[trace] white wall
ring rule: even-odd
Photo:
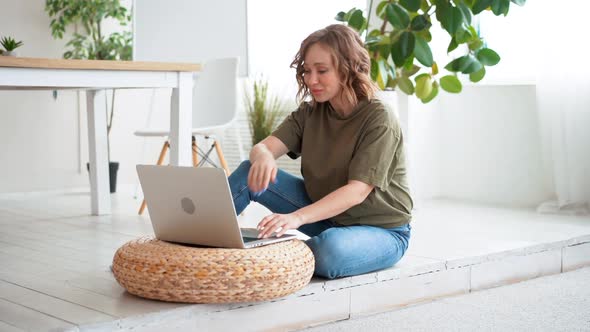
[[[432,104],[424,105],[411,98],[409,121],[409,151],[412,190],[418,198],[442,197],[514,206],[534,206],[551,197],[550,174],[543,166],[539,128],[539,120],[535,96],[535,85],[466,85],[460,95],[443,94]]]

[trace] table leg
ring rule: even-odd
[[[170,130],[170,164],[178,166],[190,166],[192,162],[191,155],[191,147],[192,109],[192,96],[193,80],[191,72],[179,72],[178,77],[179,83],[178,88],[174,88],[172,92],[171,101]]]
[[[105,98],[105,90],[86,90],[87,102],[88,136],[89,151],[91,198],[91,211],[92,215],[111,214],[111,206],[109,184],[107,133],[107,114]]]

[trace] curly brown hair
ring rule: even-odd
[[[302,101],[312,94],[304,82],[304,60],[307,52],[312,45],[319,43],[323,46],[327,47],[331,52],[332,60],[341,80],[342,92],[343,99],[349,102],[353,105],[357,104],[359,100],[365,98],[370,99],[374,97],[377,87],[371,80],[369,75],[370,67],[370,59],[368,51],[364,47],[363,43],[357,32],[347,26],[340,24],[333,24],[312,33],[303,41],[290,67],[296,69],[296,78],[298,85],[298,89],[297,98]]]

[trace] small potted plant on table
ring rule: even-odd
[[[17,56],[17,54],[14,50],[19,47],[23,45],[23,41],[18,41],[18,42],[13,38],[9,36],[8,37],[4,37],[0,40],[0,44],[4,47],[4,51],[0,50],[0,54],[4,56]]]

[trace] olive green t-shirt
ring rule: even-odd
[[[402,134],[398,119],[378,100],[362,100],[350,115],[344,117],[335,112],[329,103],[318,103],[314,106],[309,103],[302,103],[296,111],[292,112],[272,134],[283,142],[290,151],[289,156],[294,159],[301,156],[301,171],[307,193],[314,203],[339,188],[347,184],[349,180],[358,180],[376,187],[363,202],[330,219],[340,225],[366,224],[387,228],[405,225],[410,221],[413,204],[408,188]]]

